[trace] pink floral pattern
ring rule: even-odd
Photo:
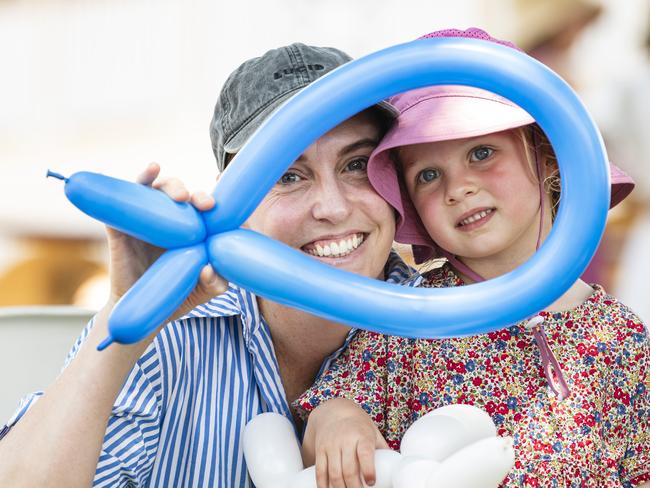
[[[647,391],[650,385],[648,336],[644,323],[631,311],[596,284],[593,296],[573,310],[557,313],[542,313],[549,344],[561,365],[572,394],[562,402],[552,394],[542,370],[539,352],[531,334],[520,324],[486,335],[440,340],[415,340],[360,331],[347,350],[296,403],[306,415],[321,402],[334,397],[352,398],[371,416],[392,448],[398,449],[401,437],[410,424],[428,411],[453,403],[471,404],[488,411],[501,434],[514,437],[517,462],[502,486],[549,487],[600,487],[631,486],[650,479],[650,402]],[[431,287],[459,286],[463,284],[450,267],[444,266],[427,274],[422,286]]]

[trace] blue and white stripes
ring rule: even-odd
[[[271,411],[291,416],[283,388],[268,326],[260,315],[255,295],[232,285],[228,292],[195,309],[182,319],[170,323],[161,331],[133,368],[115,402],[108,425],[94,481],[96,487],[152,486],[157,487],[252,487],[248,478],[241,445],[241,432],[247,422],[258,413]],[[389,282],[400,283],[412,276],[412,270],[402,262],[396,254],[392,254],[387,267]],[[7,428],[16,423],[42,393],[38,392],[25,398]],[[82,333],[66,361],[66,365],[71,361],[92,326],[92,321]],[[321,372],[336,358],[354,335],[352,330],[344,345],[324,362]]]

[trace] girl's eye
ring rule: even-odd
[[[470,156],[471,161],[482,161],[488,158],[493,154],[494,150],[491,148],[485,146],[481,146],[472,150]]]
[[[433,168],[429,168],[424,170],[419,173],[417,179],[418,183],[429,183],[435,180],[441,176],[439,170]]]
[[[278,183],[285,185],[296,183],[300,181],[300,177],[297,173],[289,171],[285,173],[284,173],[280,179]]]
[[[351,161],[346,165],[346,170],[349,171],[360,172],[364,172],[367,170],[368,158],[359,158]]]

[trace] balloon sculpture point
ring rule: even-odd
[[[49,177],[53,177],[60,180],[67,181],[68,179],[64,176],[59,173],[55,172],[52,171],[48,169],[46,174],[46,178]]]
[[[552,71],[525,54],[494,43],[464,38],[437,38],[419,40],[385,49],[351,62],[323,76],[290,99],[262,125],[232,161],[214,189],[215,209],[201,213],[188,204],[174,202],[160,191],[101,175],[82,172],[66,178],[66,195],[81,210],[106,224],[167,250],[117,304],[109,320],[109,338],[101,344],[103,348],[112,342],[131,343],[141,340],[166,321],[196,285],[201,268],[209,262],[222,277],[261,296],[339,322],[385,334],[413,337],[439,338],[486,333],[525,319],[554,302],[579,278],[593,256],[604,230],[610,194],[606,154],[598,129],[572,89]],[[252,231],[239,228],[290,165],[314,140],[351,116],[396,93],[435,84],[469,85],[492,91],[513,101],[531,114],[546,133],[554,147],[562,176],[562,200],[551,234],[535,256],[514,271],[487,282],[449,289],[417,289],[387,284],[330,267],[301,252]]]

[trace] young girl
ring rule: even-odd
[[[369,485],[374,481],[373,450],[383,444],[382,436],[396,450],[408,425],[428,411],[451,403],[472,404],[490,413],[501,434],[514,437],[516,463],[503,486],[575,487],[650,486],[650,451],[649,348],[646,327],[634,313],[598,286],[578,281],[556,302],[533,319],[490,334],[442,340],[414,340],[360,331],[345,353],[298,402],[310,416],[304,440],[305,460],[315,459],[319,487],[361,487],[361,476]],[[560,189],[557,163],[547,138],[526,112],[501,97],[472,87],[438,86],[406,92],[390,100],[401,111],[398,120],[368,161],[368,175],[374,187],[399,213],[397,241],[412,244],[417,262],[444,256],[445,264],[424,274],[421,287],[459,286],[508,273],[531,257],[550,231]],[[612,165],[612,207],[622,200],[634,186],[630,178]],[[498,43],[481,30],[443,31],[428,36],[477,37]]]

